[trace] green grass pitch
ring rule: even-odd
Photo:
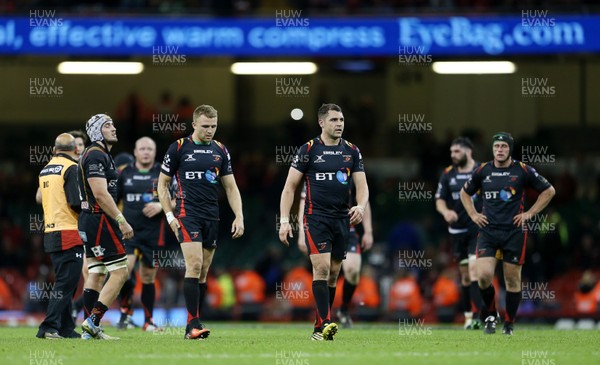
[[[199,341],[183,340],[183,328],[169,328],[162,334],[145,333],[139,330],[118,331],[111,327],[106,328],[107,334],[121,337],[120,341],[80,340],[43,340],[35,338],[36,328],[16,328],[0,327],[0,365],[43,365],[182,364],[262,364],[281,365],[358,364],[362,365],[385,364],[439,364],[566,365],[600,364],[600,331],[555,331],[551,327],[520,325],[515,326],[515,335],[511,337],[502,335],[499,330],[495,335],[484,335],[482,331],[465,331],[460,327],[435,327],[404,328],[391,324],[358,324],[352,329],[340,329],[334,341],[310,341],[311,324],[271,324],[207,322],[212,332],[208,339]]]

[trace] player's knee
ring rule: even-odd
[[[129,272],[126,267],[125,267],[110,271],[110,275],[109,280],[114,280],[119,283],[122,287],[129,278]]]
[[[507,291],[516,292],[521,290],[521,285],[520,278],[519,278],[512,276],[505,275],[505,283]]]
[[[480,288],[487,288],[491,285],[492,281],[492,277],[488,277],[487,275],[481,275],[478,279],[478,283]]]
[[[150,284],[154,282],[155,274],[154,272],[150,271],[142,271],[141,275],[141,280],[143,284]]]
[[[329,278],[329,267],[328,269],[325,265],[313,268],[313,272],[314,280],[328,280]]]
[[[353,285],[357,285],[359,280],[360,274],[359,270],[351,269],[349,270],[347,270],[344,272],[345,276],[345,280],[349,282],[349,283]]]
[[[335,287],[337,283],[338,275],[339,277],[339,272],[335,273],[334,272],[330,272],[329,275],[327,282],[328,282],[328,286],[333,287]]]
[[[200,276],[202,269],[202,264],[198,261],[193,261],[191,262],[186,263],[186,277],[188,273],[191,276],[197,277]]]
[[[471,279],[471,278],[468,272],[467,272],[462,275],[461,276],[461,282],[462,286],[466,286],[470,285]]]
[[[207,267],[208,268],[204,268],[201,270],[199,278],[200,282],[205,282],[207,278],[209,268]]]
[[[470,282],[479,280],[478,279],[477,272],[478,271],[474,269],[470,269],[469,272],[469,280]]]
[[[87,288],[93,289],[97,291],[102,287],[104,283],[106,278],[106,274],[103,274],[96,273],[92,274],[89,274],[87,280],[86,278],[85,284],[86,288]]]

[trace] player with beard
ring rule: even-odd
[[[521,271],[525,258],[527,234],[527,222],[544,209],[555,194],[555,190],[551,184],[533,168],[521,162],[512,159],[511,154],[514,144],[512,136],[505,132],[499,132],[492,137],[493,160],[483,164],[473,172],[471,177],[465,184],[460,194],[463,205],[468,215],[481,229],[477,239],[477,268],[479,285],[483,302],[481,318],[485,318],[485,334],[495,334],[496,320],[495,290],[492,283],[498,259],[496,257],[497,250],[501,250],[506,291],[506,312],[503,333],[512,336],[514,324],[521,297]],[[535,203],[526,212],[524,206],[525,190],[528,186],[540,193]],[[471,196],[480,190],[483,201],[482,213],[477,213]]]
[[[450,148],[450,156],[453,163],[445,169],[440,178],[435,196],[436,200],[436,209],[443,217],[447,224],[453,246],[455,260],[459,262],[459,269],[461,277],[462,303],[465,320],[464,329],[480,329],[481,325],[478,315],[481,305],[481,299],[477,281],[476,258],[476,245],[478,230],[477,225],[470,219],[465,210],[460,199],[460,192],[466,181],[470,179],[473,171],[479,167],[479,163],[474,160],[472,156],[473,145],[467,137],[458,137],[452,141]],[[475,193],[472,197],[477,211],[481,211],[481,198]],[[472,305],[475,310],[471,311]]]

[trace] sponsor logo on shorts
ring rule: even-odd
[[[100,246],[95,246],[91,248],[91,250],[95,257],[101,257],[104,255],[105,249]]]

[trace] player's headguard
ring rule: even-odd
[[[509,155],[511,155],[513,150],[514,142],[514,140],[510,133],[504,132],[499,132],[493,135],[493,143],[500,141],[505,142],[508,144],[509,148]]]
[[[101,141],[104,139],[102,133],[102,128],[105,123],[112,121],[111,117],[105,114],[96,114],[89,119],[86,124],[86,132],[89,137],[91,142]]]

